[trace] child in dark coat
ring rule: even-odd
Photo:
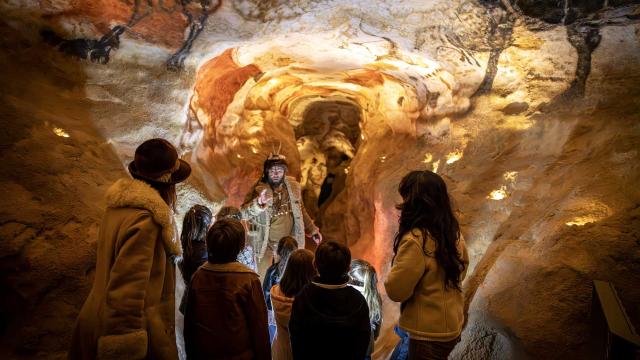
[[[212,226],[207,235],[208,262],[199,268],[192,277],[186,306],[184,330],[185,346],[188,359],[271,360],[271,352],[267,324],[267,309],[258,275],[246,266],[236,261],[237,255],[244,246],[245,232],[243,225],[236,219],[221,219]]]
[[[369,311],[366,300],[359,291],[348,285],[349,278],[347,274],[349,270],[351,259],[350,250],[345,246],[331,241],[327,241],[320,244],[316,251],[314,264],[319,274],[311,284],[306,285],[294,301],[289,326],[293,358],[302,360],[327,359],[335,360],[340,359],[361,360],[365,358],[371,337],[371,328],[369,318]]]

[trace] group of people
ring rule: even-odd
[[[178,307],[184,315],[184,338],[187,359],[370,359],[382,322],[382,301],[379,292],[375,267],[363,260],[352,260],[350,250],[342,244],[322,239],[320,232],[304,209],[298,182],[286,176],[287,164],[283,156],[273,153],[265,162],[261,179],[254,185],[241,208],[224,206],[215,216],[206,206],[196,205],[185,214],[181,236],[177,236],[172,214],[176,203],[175,184],[186,180],[190,173],[190,165],[179,158],[176,149],[166,140],[150,139],[139,146],[128,168],[132,178],[119,179],[107,192],[107,206],[97,242],[97,260],[93,287],[79,314],[69,354],[69,359],[178,359],[175,335],[175,265],[179,266],[187,287]],[[393,261],[383,286],[390,300],[401,303],[401,313],[397,329],[409,349],[397,348],[393,356],[397,359],[445,359],[459,340],[464,322],[462,284],[468,264],[467,251],[442,178],[429,171],[412,171],[398,185],[401,198],[399,228],[393,243]],[[315,252],[305,249],[305,235],[319,244]]]

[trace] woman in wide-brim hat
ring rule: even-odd
[[[121,178],[111,186],[106,195],[107,208],[101,226],[97,243],[97,260],[93,287],[79,314],[69,354],[69,359],[178,359],[175,337],[175,260],[180,258],[182,251],[175,229],[172,212],[176,202],[175,184],[185,180],[190,175],[191,169],[188,163],[178,158],[177,150],[167,141],[162,139],[150,139],[136,149],[134,161],[130,163],[128,168],[133,178]]]

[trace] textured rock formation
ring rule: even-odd
[[[95,258],[95,241],[104,204],[102,194],[113,180],[125,173],[111,146],[88,120],[91,116],[88,99],[83,86],[86,78],[82,71],[54,54],[45,61],[36,44],[27,39],[13,35],[4,23],[0,28],[3,51],[0,57],[2,82],[0,114],[2,120],[1,149],[2,173],[0,184],[0,246],[2,297],[0,320],[2,327],[1,353],[4,358],[22,357],[33,358],[61,358],[65,356],[73,325],[84,296],[90,288]]]
[[[471,254],[472,267],[465,285],[469,320],[453,358],[473,359],[552,358],[585,356],[592,279],[613,281],[635,327],[640,326],[640,294],[634,285],[640,281],[638,163],[640,93],[636,74],[640,73],[638,1],[344,1],[198,2],[185,7],[176,2],[49,2],[1,5],[2,77],[2,156],[3,161],[0,259],[3,273],[1,354],[8,358],[63,358],[74,318],[90,287],[95,248],[93,243],[103,208],[102,191],[119,176],[138,142],[156,135],[174,141],[194,166],[194,178],[179,191],[182,201],[177,218],[193,203],[238,205],[260,173],[263,159],[277,147],[290,161],[290,171],[305,187],[305,200],[326,237],[350,244],[354,256],[372,261],[383,279],[388,269],[396,223],[397,183],[407,171],[424,167],[438,172],[448,182]],[[392,329],[399,306],[384,300],[385,324],[373,358],[384,359],[396,342]],[[89,62],[98,44],[109,52],[106,65]],[[185,63],[183,72],[167,72],[167,59]],[[145,15],[128,28],[116,28],[135,18],[136,10]],[[323,191],[329,174],[334,175],[328,197]],[[88,60],[66,55],[80,48]]]

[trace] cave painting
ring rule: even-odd
[[[159,43],[174,48],[179,46],[178,50],[167,60],[166,65],[169,70],[178,70],[182,68],[194,42],[203,29],[209,16],[220,8],[223,0],[158,0],[157,2],[140,0],[129,1],[125,0],[105,0],[96,5],[89,2],[80,2],[74,10],[91,14],[91,9],[97,8],[94,21],[98,22],[98,29],[105,26],[105,19],[116,22],[122,21],[123,23],[112,27],[102,36],[98,40],[87,38],[65,39],[52,30],[44,29],[41,33],[44,40],[67,55],[106,65],[110,60],[111,53],[120,47],[120,37],[126,32],[130,32],[135,37],[140,37],[148,41]],[[189,28],[187,35],[183,40],[185,28]],[[129,12],[128,19],[123,21],[127,12]]]
[[[567,39],[577,52],[577,63],[573,80],[567,90],[557,98],[566,100],[584,97],[585,85],[591,69],[591,55],[601,41],[600,28],[607,26],[624,26],[640,20],[632,3],[637,5],[640,1],[632,0],[609,1],[603,0],[525,1],[509,0],[477,1],[485,10],[483,31],[484,39],[465,33],[465,29],[445,27],[441,24],[425,26],[415,39],[415,49],[422,50],[426,43],[434,39],[434,34],[439,34],[442,45],[438,46],[437,52],[452,51],[458,54],[461,61],[479,67],[481,66],[474,54],[480,51],[489,52],[489,58],[487,62],[483,81],[477,89],[475,95],[487,94],[491,91],[498,69],[498,64],[501,53],[513,44],[513,30],[517,22],[524,24],[531,31],[545,31],[554,26],[565,26]],[[469,16],[465,7],[468,3],[464,2],[459,6],[458,13],[464,16]]]
[[[491,53],[492,57],[489,62],[487,69],[487,76],[479,91],[486,92],[490,89],[490,83],[495,75],[495,68],[497,64],[497,59],[493,61],[494,52],[498,54],[510,40],[514,21],[518,18],[522,18],[527,27],[534,31],[543,30],[549,26],[561,25],[566,27],[568,41],[576,49],[578,57],[574,79],[565,93],[559,96],[557,100],[569,100],[575,98],[582,98],[585,93],[585,85],[591,70],[591,55],[601,41],[600,28],[606,26],[621,26],[640,20],[634,8],[628,5],[640,3],[636,0],[619,0],[615,1],[599,0],[569,0],[557,1],[553,0],[537,1],[500,0],[499,6],[506,10],[509,14],[500,16],[497,21],[490,17],[492,24],[497,25],[490,35],[495,40],[497,47]],[[495,2],[488,1],[488,6],[495,6]]]

